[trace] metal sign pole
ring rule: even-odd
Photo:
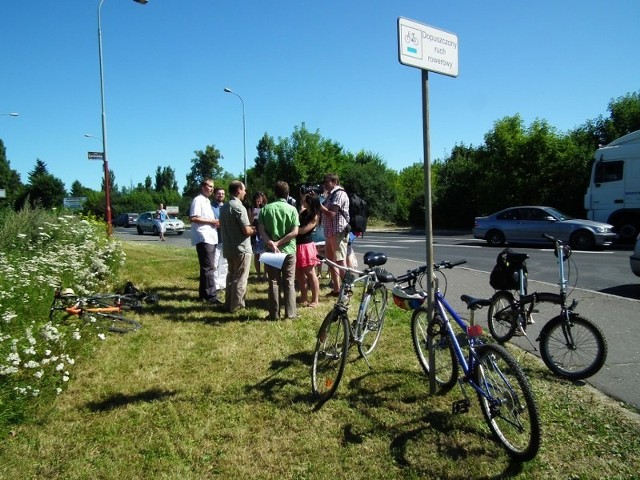
[[[434,317],[433,250],[430,144],[428,88],[428,72],[431,71],[454,77],[458,76],[458,40],[456,35],[429,26],[400,16],[397,23],[398,37],[398,57],[401,64],[414,67],[421,68],[422,74],[424,172],[425,214],[426,253],[428,279],[427,284],[427,318],[429,326]],[[430,394],[434,394],[436,390],[435,356],[432,347],[432,337],[427,334]]]
[[[422,69],[423,131],[424,165],[425,218],[426,251],[427,267],[427,315],[428,325],[430,325],[433,318],[434,293],[432,280],[433,276],[433,243],[432,224],[431,177],[430,146],[429,121],[428,71]],[[434,353],[432,348],[432,338],[428,335],[427,340],[429,371],[429,387],[431,395],[436,393],[435,369],[435,362]]]

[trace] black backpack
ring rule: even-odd
[[[366,201],[355,193],[347,192],[349,200],[349,230],[355,234],[361,234],[358,236],[362,236],[366,230],[368,219],[368,205]],[[341,214],[346,218],[345,214],[341,209]]]
[[[505,249],[497,256],[496,263],[490,275],[490,285],[497,290],[519,290],[519,265],[512,261],[510,257],[514,254],[510,248]],[[523,259],[522,263],[525,274],[525,283],[526,281],[526,264]]]
[[[355,193],[348,193],[350,203],[349,210],[350,224],[352,232],[362,234],[366,231],[368,218],[368,205],[366,201]]]

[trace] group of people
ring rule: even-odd
[[[199,299],[220,306],[227,312],[232,313],[245,307],[247,287],[252,260],[259,279],[263,270],[268,282],[268,316],[272,321],[281,318],[280,294],[282,290],[284,318],[297,318],[296,279],[300,290],[299,304],[313,308],[319,304],[320,285],[316,269],[318,262],[314,232],[323,229],[326,257],[344,267],[347,263],[348,248],[349,198],[344,189],[339,186],[339,177],[334,174],[326,174],[324,180],[324,194],[320,196],[313,191],[302,195],[300,211],[291,204],[289,186],[285,181],[279,181],[274,185],[275,200],[270,203],[262,192],[255,193],[249,212],[244,205],[247,187],[240,181],[232,181],[229,187],[230,200],[224,203],[225,189],[215,188],[213,179],[205,178],[201,184],[201,193],[193,199],[189,214],[192,226],[192,243],[196,248],[200,265]],[[332,289],[329,296],[338,296],[340,288],[341,271],[330,267]],[[262,262],[260,258],[263,253],[279,254],[281,263]],[[224,302],[219,298],[221,290],[225,290]],[[209,200],[213,194],[214,204]]]

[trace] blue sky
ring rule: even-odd
[[[119,186],[136,186],[159,167],[172,166],[181,189],[195,152],[212,143],[222,152],[224,169],[241,176],[243,159],[242,108],[239,98],[222,91],[227,86],[242,96],[245,102],[247,162],[252,167],[258,141],[265,132],[276,138],[289,136],[301,124],[355,153],[363,149],[379,155],[396,171],[423,160],[421,72],[398,62],[397,18],[401,16],[456,34],[459,42],[459,77],[429,74],[430,139],[432,160],[446,156],[456,144],[479,145],[496,120],[519,113],[527,125],[539,117],[563,132],[605,113],[610,100],[640,89],[640,2],[636,0],[541,0],[533,3],[510,0],[432,2],[424,0],[315,0],[281,1],[151,0],[144,6],[129,0],[105,0],[102,9],[102,24],[109,163]],[[97,27],[98,0],[1,0],[0,5],[0,113],[19,112],[19,117],[0,116],[0,136],[6,145],[8,158],[25,183],[38,158],[69,188],[74,180],[98,190],[102,176],[101,163],[87,160],[87,151],[101,151],[101,141],[82,136],[86,133],[101,137],[101,117]]]

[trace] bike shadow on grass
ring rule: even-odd
[[[501,466],[500,471],[486,478],[506,478],[518,475],[522,470],[521,464],[508,458],[484,423],[478,426],[466,421],[456,421],[457,415],[442,409],[442,400],[431,400],[450,396],[451,403],[458,398],[454,393],[431,397],[428,393],[428,383],[423,373],[410,369],[374,369],[351,378],[348,368],[337,392],[331,398],[319,401],[311,392],[310,377],[312,354],[307,351],[301,351],[271,362],[268,374],[260,381],[245,388],[245,394],[255,396],[254,401],[268,401],[283,408],[292,408],[304,413],[310,407],[312,412],[318,411],[329,402],[347,402],[352,410],[360,415],[361,421],[344,425],[342,442],[344,446],[361,444],[371,437],[391,437],[389,449],[395,463],[401,468],[410,469],[428,478],[437,477],[443,473],[430,470],[430,465],[417,463],[422,456],[410,454],[425,447],[426,437],[433,436],[434,431],[443,438],[448,438],[454,433],[463,440],[459,444],[448,440],[438,444],[428,443],[428,449],[437,449],[438,454],[456,462],[463,460],[487,462]],[[388,418],[398,417],[398,412],[407,410],[407,419],[394,424]],[[464,440],[467,436],[480,438],[479,446],[470,447]],[[446,478],[468,478],[469,474],[458,474]],[[424,384],[424,390],[415,389],[416,382]],[[482,416],[479,410],[468,414]],[[425,413],[416,415],[416,408]]]
[[[389,448],[395,464],[402,468],[408,468],[424,477],[440,477],[443,471],[434,471],[429,463],[429,456],[415,455],[427,445],[431,454],[435,448],[438,456],[457,462],[487,462],[499,466],[502,470],[485,478],[508,478],[522,473],[522,464],[509,458],[495,439],[482,420],[480,411],[472,406],[472,410],[463,416],[476,415],[481,422],[479,427],[468,421],[459,421],[460,415],[443,409],[443,404],[450,408],[452,402],[460,398],[460,391],[456,387],[450,392],[438,393],[433,396],[428,393],[428,381],[422,372],[409,369],[370,371],[349,381],[346,396],[353,409],[366,416],[365,428],[351,424],[344,425],[344,444],[360,444],[370,435],[383,434],[392,437]],[[389,423],[387,411],[397,412],[405,407],[411,416],[416,403],[420,404],[418,408],[426,413],[394,424]],[[406,387],[417,381],[424,383],[424,391]],[[447,478],[469,479],[469,472],[456,475],[448,474]],[[435,435],[447,440],[436,442],[428,438]],[[476,437],[475,447],[464,439]],[[426,464],[419,463],[424,457]]]
[[[105,398],[99,401],[87,402],[87,408],[94,413],[110,411],[119,408],[132,404],[146,402],[148,403],[166,399],[172,397],[178,393],[174,390],[166,390],[158,388],[156,388],[133,394],[128,394],[118,393],[112,394]]]
[[[266,298],[246,299],[246,308],[233,313],[224,312],[222,305],[213,305],[198,299],[197,289],[162,287],[150,287],[147,293],[157,295],[157,304],[145,304],[137,313],[142,314],[147,313],[160,316],[168,321],[177,322],[199,322],[207,324],[221,324],[234,321],[258,321],[265,320],[268,315]],[[224,302],[224,293],[220,295],[220,300]]]

